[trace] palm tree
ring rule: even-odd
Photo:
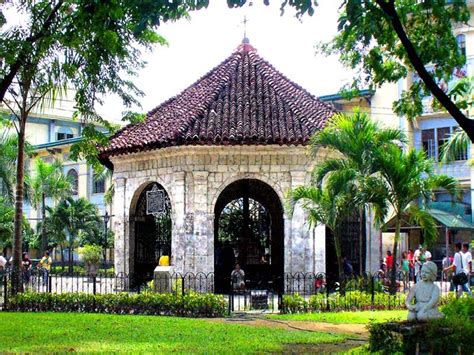
[[[350,190],[341,185],[337,187],[335,184],[330,186],[324,186],[320,188],[313,186],[301,186],[289,191],[287,196],[290,214],[292,213],[298,201],[302,203],[302,208],[308,212],[308,220],[310,227],[315,227],[316,225],[323,224],[331,230],[333,237],[337,260],[339,279],[343,274],[343,268],[341,256],[341,239],[339,226],[343,221],[348,216],[352,213],[354,206]]]
[[[311,145],[312,152],[315,157],[322,147],[332,152],[334,157],[326,160],[317,167],[313,173],[316,184],[320,186],[326,178],[330,182],[334,178],[346,180],[345,184],[352,184],[353,195],[359,215],[359,272],[361,276],[364,270],[363,261],[364,219],[365,209],[375,197],[373,193],[367,194],[363,186],[367,184],[367,180],[377,172],[375,161],[379,151],[390,145],[393,146],[405,141],[405,135],[399,130],[382,128],[365,114],[356,110],[352,115],[338,114],[334,116],[326,127],[312,138]]]
[[[395,237],[393,249],[393,259],[397,260],[398,245],[402,220],[407,215],[411,222],[418,224],[424,232],[424,237],[428,244],[437,237],[437,231],[436,224],[432,216],[426,211],[425,206],[432,196],[434,191],[441,188],[447,190],[452,196],[457,196],[458,191],[456,179],[445,175],[434,175],[434,162],[427,158],[423,151],[412,150],[405,152],[393,145],[385,148],[377,159],[377,168],[380,172],[380,180],[374,180],[374,185],[379,186],[383,184],[385,192],[385,198],[393,211],[395,226]],[[391,274],[391,291],[396,292],[396,268],[393,266]],[[381,216],[385,212],[379,212]],[[377,210],[377,205],[373,207]]]
[[[64,231],[67,237],[67,246],[69,253],[69,258],[68,262],[69,266],[69,273],[73,273],[73,264],[72,253],[79,239],[85,235],[93,235],[97,237],[100,233],[100,225],[101,221],[98,215],[97,207],[85,199],[83,198],[76,199],[69,197],[60,202],[55,208],[53,212],[53,218],[57,218],[59,222],[63,224]]]
[[[14,173],[16,165],[18,144],[18,136],[9,134],[8,129],[5,129],[0,135],[0,195],[6,198],[13,206],[14,202],[14,188],[16,180],[16,177]],[[25,154],[29,157],[32,152],[32,146],[25,142]]]
[[[6,199],[0,196],[0,250],[2,250],[6,247],[11,244],[11,241],[13,233],[13,227],[14,209],[12,203]]]
[[[61,266],[63,273],[65,268],[64,251],[67,245],[67,238],[63,222],[56,213],[56,209],[48,206],[46,206],[46,214],[42,222],[38,224],[38,230],[48,235],[49,242],[55,246],[59,246],[60,251],[61,255]]]
[[[34,162],[34,173],[32,177],[27,179],[30,191],[30,199],[32,204],[36,209],[41,208],[42,221],[46,218],[46,198],[51,198],[56,201],[68,195],[72,189],[72,184],[68,177],[64,174],[62,162],[60,160],[56,159],[50,164],[38,158]],[[41,248],[44,252],[48,247],[48,238],[42,227],[41,232]]]

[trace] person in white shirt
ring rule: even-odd
[[[459,298],[462,294],[463,291],[468,293],[469,296],[472,297],[472,293],[470,289],[469,283],[470,271],[469,263],[468,254],[462,252],[462,244],[458,242],[455,246],[457,251],[455,252],[453,264],[443,270],[445,272],[453,268],[455,276],[461,273],[465,273],[468,277],[468,281],[462,285],[456,284],[455,285],[457,288],[457,292],[456,297]]]
[[[7,262],[7,259],[2,255],[0,255],[0,270],[4,270],[6,266]]]
[[[470,250],[469,249],[470,246],[469,243],[463,243],[463,252],[466,256],[468,270],[469,272],[467,273],[468,277],[468,286],[470,286],[471,282],[471,275],[473,272],[472,259],[472,255]]]

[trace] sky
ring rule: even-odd
[[[286,76],[313,94],[319,96],[338,92],[342,85],[350,80],[351,73],[338,62],[337,57],[327,57],[317,54],[314,47],[317,42],[329,40],[336,34],[338,11],[341,0],[328,0],[320,1],[320,5],[312,17],[306,15],[301,21],[296,19],[294,8],[287,7],[284,15],[280,17],[279,1],[272,1],[270,6],[263,5],[263,0],[254,0],[252,5],[230,10],[224,0],[211,0],[209,7],[192,13],[190,20],[180,20],[174,23],[162,24],[158,32],[168,40],[169,46],[158,46],[152,51],[144,55],[147,65],[133,81],[146,95],[139,99],[143,108],[133,107],[134,111],[147,112],[169,98],[176,95],[189,86],[232,54],[244,37],[244,14],[248,20],[246,27],[247,35],[252,45],[260,55]],[[125,109],[118,98],[106,97],[104,106],[97,109],[104,117],[113,120],[118,120]]]

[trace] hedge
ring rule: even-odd
[[[378,310],[399,309],[405,309],[406,294],[400,293],[392,295],[382,292],[376,292],[372,295],[370,292],[358,291],[349,291],[344,294],[334,293],[328,295],[324,294],[317,294],[306,298],[298,294],[283,296],[281,313],[306,313],[313,312],[336,311]],[[445,305],[455,297],[451,294],[442,297],[439,305]]]
[[[204,294],[191,292],[181,296],[167,293],[151,293],[131,294],[127,293],[107,294],[65,293],[58,294],[54,293],[37,293],[28,292],[15,295],[8,300],[8,311],[35,312],[77,312],[123,314],[168,315],[188,317],[223,317],[227,310],[227,303],[223,296],[208,293]]]

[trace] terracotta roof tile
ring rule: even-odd
[[[139,124],[126,126],[115,134],[110,140],[108,147],[102,149],[100,154],[102,161],[107,161],[109,156],[154,149],[176,145],[242,145],[265,144],[298,145],[307,143],[313,133],[321,129],[335,112],[332,107],[312,95],[277,71],[274,67],[259,56],[252,46],[243,44],[228,58],[184,91],[149,112],[145,121]]]

